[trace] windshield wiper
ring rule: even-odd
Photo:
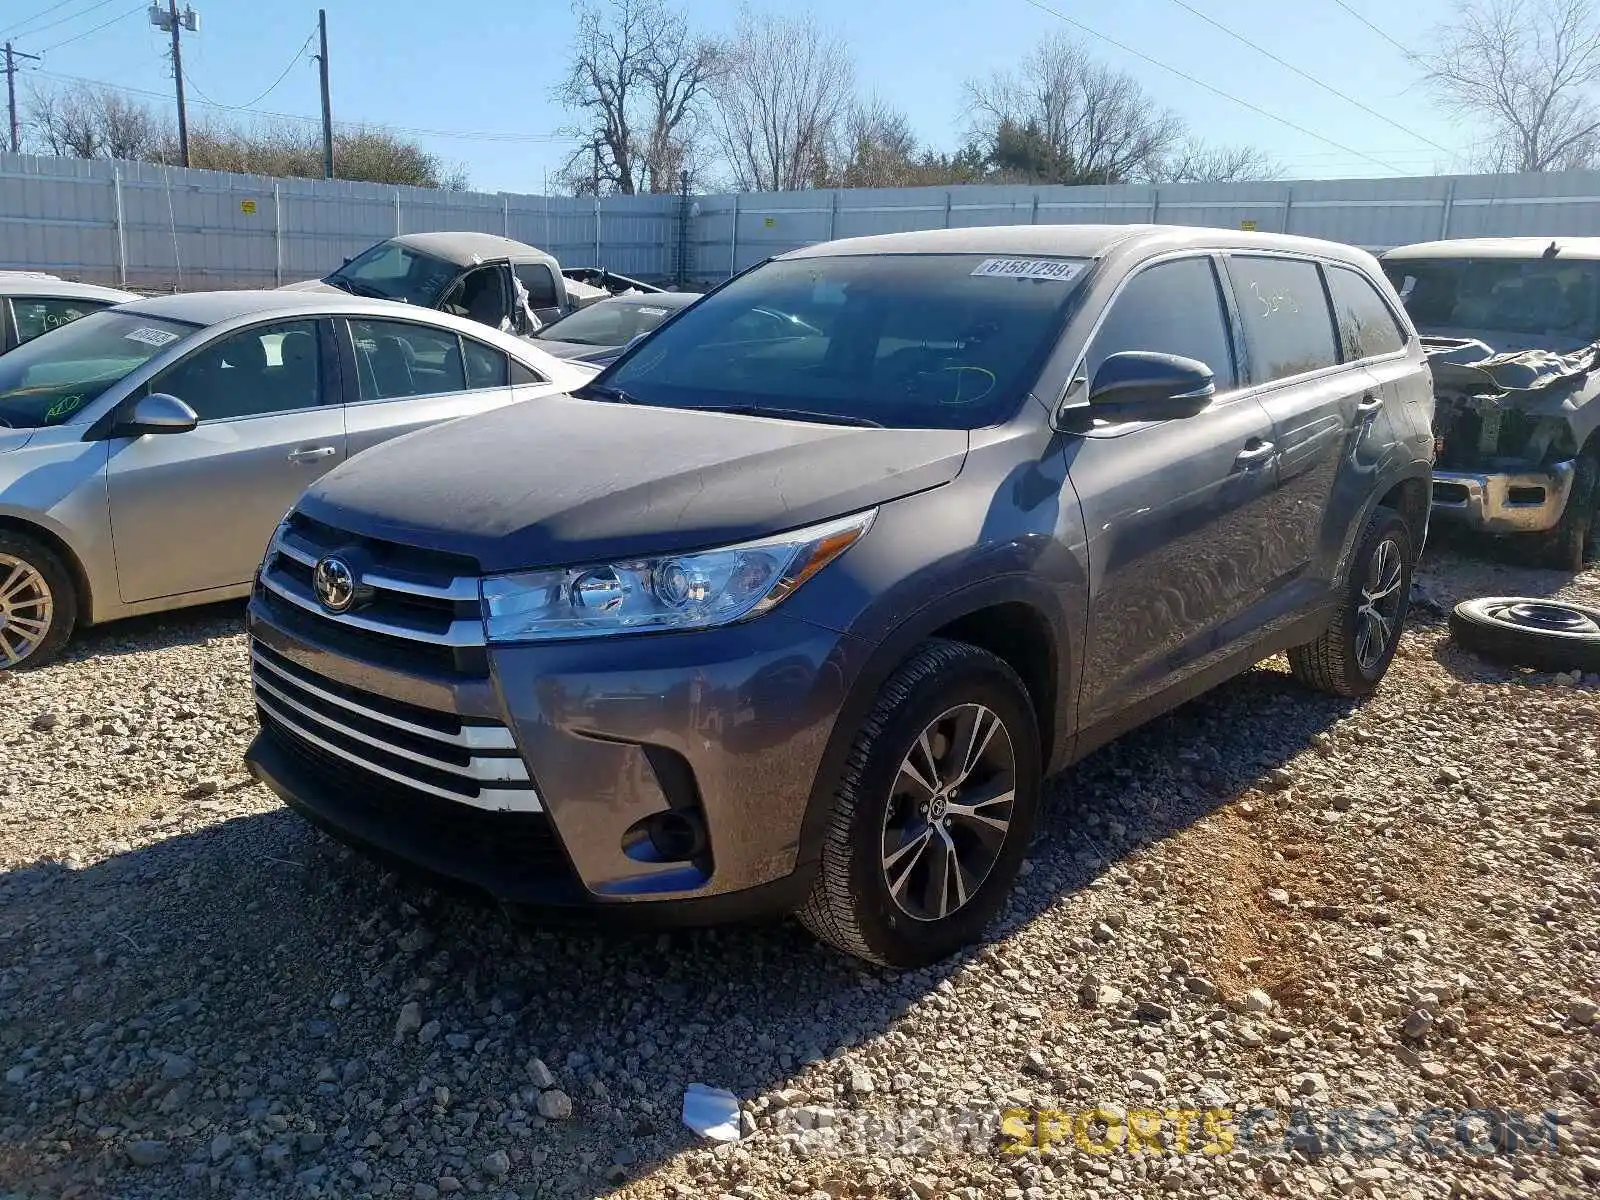
[[[607,385],[603,385],[592,383],[587,383],[570,393],[581,398],[588,398],[593,397],[608,401],[626,404],[636,404],[637,400],[624,390]]]
[[[345,277],[335,274],[326,280],[330,285],[341,289],[353,295],[368,298],[388,299],[385,294],[369,285],[362,284]]]
[[[807,410],[747,404],[743,405],[713,406],[701,407],[696,410],[741,415],[760,416],[853,427],[884,428],[882,424],[871,419],[854,415],[818,412]]]

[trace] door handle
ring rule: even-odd
[[[318,446],[298,449],[289,453],[288,460],[297,464],[305,464],[314,462],[334,456],[338,452],[334,446]]]
[[[1276,451],[1275,443],[1269,441],[1260,441],[1248,446],[1236,455],[1236,464],[1243,466],[1248,469],[1269,459]]]
[[[1356,407],[1357,416],[1364,418],[1374,415],[1384,407],[1384,400],[1381,396],[1369,393],[1363,397]]]

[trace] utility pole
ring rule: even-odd
[[[183,75],[181,61],[181,31],[197,32],[199,27],[198,14],[187,4],[181,18],[175,0],[167,0],[167,7],[164,12],[158,4],[153,3],[149,11],[151,24],[165,32],[169,32],[171,37],[171,53],[176,93],[180,164],[187,169],[190,164]]]
[[[323,137],[324,170],[325,178],[332,179],[335,173],[333,149],[326,12],[319,8],[319,25],[320,51],[318,56],[320,79]]]
[[[10,146],[11,153],[15,154],[20,152],[19,126],[15,90],[15,76],[17,68],[14,60],[19,58],[39,61],[39,56],[24,53],[14,50],[12,44],[9,40],[5,45],[5,64],[4,69],[7,80],[7,94],[9,118]]]

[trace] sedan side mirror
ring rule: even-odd
[[[1213,372],[1204,362],[1175,355],[1143,351],[1128,351],[1107,356],[1096,372],[1089,391],[1090,408],[1094,416],[1110,420],[1150,421],[1183,418],[1195,415],[1207,407],[1215,393]]]
[[[167,393],[151,393],[137,400],[130,410],[116,422],[115,431],[119,436],[136,437],[145,434],[167,434],[188,432],[196,427],[199,419],[197,413],[181,399]]]

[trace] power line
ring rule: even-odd
[[[1414,53],[1382,29],[1342,0],[1332,0],[1338,6],[1374,33],[1389,43],[1402,53],[1408,60],[1416,57]]]
[[[313,31],[292,58],[281,74],[263,91],[251,100],[241,105],[230,105],[209,98],[194,82],[191,75],[186,71],[185,78],[189,86],[202,101],[212,107],[234,111],[242,111],[251,110],[281,85],[295,67],[303,58],[317,34]]]
[[[1276,54],[1195,8],[1185,0],[1171,0],[1176,5],[1241,43],[1340,99],[1385,122],[1405,134],[1436,149],[1449,153],[1448,149],[1424,135],[1410,129],[1393,119],[1280,57]]]
[[[112,25],[144,11],[146,6],[140,5],[94,27],[46,48],[41,52],[46,54],[70,44],[88,37]]]
[[[109,5],[116,0],[100,0],[88,8],[65,16],[29,31],[27,36],[32,37],[44,31],[81,18]],[[5,32],[13,32],[41,17],[49,15],[76,0],[63,0],[40,13],[11,27]]]
[[[375,127],[391,132],[423,137],[477,141],[538,144],[575,142],[581,139],[558,133],[515,133],[432,129],[373,123]],[[37,70],[28,73],[59,81],[82,84],[164,101],[171,99],[166,94],[90,78],[44,70]],[[249,109],[254,115],[292,121],[320,124],[320,118],[268,110]],[[203,107],[228,109],[230,107],[197,99]],[[339,123],[345,128],[360,127],[364,122],[347,121]]]
[[[1271,112],[1144,53],[1052,8],[1038,0],[1023,0],[1027,4],[1072,26],[1091,36],[1209,92],[1302,134],[1397,174],[1404,174],[1399,169],[1374,157],[1352,149],[1332,139],[1317,133],[1278,114]]]

